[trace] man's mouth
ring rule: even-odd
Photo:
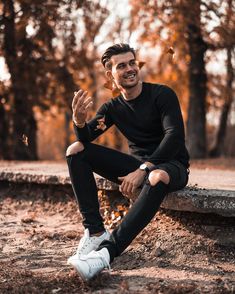
[[[134,73],[130,73],[132,74],[125,75],[124,78],[128,80],[134,79],[136,76],[136,74]]]

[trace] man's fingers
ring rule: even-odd
[[[119,187],[120,192],[123,193],[124,193],[125,189],[125,183],[123,179],[122,182],[120,186]]]
[[[74,104],[73,112],[77,113],[80,112],[84,112],[83,104],[85,99],[86,99],[87,94],[88,94],[87,92],[83,92],[83,93],[78,99],[75,105]]]
[[[87,91],[79,90],[74,97],[72,104],[72,109],[76,111],[77,111],[77,110],[83,103],[88,93]]]
[[[79,107],[78,108],[82,106],[88,94],[87,90],[86,92],[85,90],[80,97],[78,99],[75,107]]]
[[[134,187],[136,186],[132,186],[132,188],[130,192],[132,193],[130,194],[134,194],[136,188]]]
[[[73,110],[75,106],[80,96],[81,96],[83,92],[84,91],[80,89],[79,91],[75,92],[74,93],[74,97],[72,103],[72,108]]]
[[[132,194],[132,190],[133,186],[130,182],[127,186],[127,187],[126,191],[127,195],[131,195]]]
[[[123,193],[125,194],[123,195],[129,195],[132,188],[132,186],[129,182],[123,181],[121,185]]]
[[[92,100],[92,99],[93,98],[89,97],[84,101],[83,105],[85,105],[85,106],[89,104]]]
[[[84,102],[82,106],[80,107],[81,111],[83,111],[89,108],[93,103],[92,98],[90,97],[88,97]]]
[[[123,181],[125,177],[119,177],[117,178],[121,181]]]
[[[85,110],[87,110],[92,107],[93,103],[93,101],[91,101],[85,108]]]
[[[136,199],[138,194],[139,194],[140,191],[138,190],[136,186],[133,186],[130,193],[130,198],[134,200],[135,199]]]

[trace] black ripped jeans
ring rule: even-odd
[[[130,155],[102,146],[91,143],[84,143],[84,150],[75,154],[67,156],[67,161],[73,189],[83,218],[83,224],[85,228],[88,228],[91,234],[100,232],[104,230],[103,220],[100,214],[97,190],[95,179],[93,173],[94,172],[107,179],[120,184],[118,177],[124,176],[138,168],[142,162],[134,157]],[[162,201],[167,193],[181,189],[186,186],[188,179],[188,173],[187,168],[178,161],[173,160],[166,163],[162,163],[154,167],[164,170],[170,175],[170,183],[167,185],[162,182],[157,183],[155,186],[150,186],[147,176],[140,193],[137,199],[123,219],[120,225],[112,232],[110,240],[106,240],[102,242],[98,249],[105,247],[109,250],[111,261],[122,253],[132,241],[151,220],[158,210]]]

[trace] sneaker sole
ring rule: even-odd
[[[77,267],[71,263],[70,264],[75,270],[79,275],[83,281],[89,281],[89,278],[86,278],[83,274],[83,273],[79,271]]]
[[[102,241],[95,247],[85,254],[89,254],[91,251],[96,250],[103,241],[108,240],[111,234],[110,234],[106,237],[108,238],[106,238]],[[68,258],[67,263],[67,265],[72,265],[73,266],[73,264],[71,262],[71,260],[69,261],[70,258]],[[82,254],[79,254],[81,255],[76,258],[73,259],[75,260],[80,258]]]

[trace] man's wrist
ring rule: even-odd
[[[83,123],[76,123],[74,120],[74,124],[79,128],[83,128],[84,127],[86,123],[85,122]]]
[[[85,126],[86,122],[82,122],[82,123],[77,122],[75,118],[73,118],[73,121],[75,125],[79,128],[83,128]]]
[[[150,172],[150,171],[146,163],[142,163],[139,167],[139,171],[140,170],[146,173],[146,174]]]
[[[146,162],[142,163],[139,167],[139,168],[141,171],[145,171],[147,173],[152,172],[150,171],[154,168],[154,164],[153,164],[150,162]]]
[[[155,165],[153,163],[146,161],[148,162],[144,162],[147,166],[149,169],[150,171],[153,167],[154,168]]]

